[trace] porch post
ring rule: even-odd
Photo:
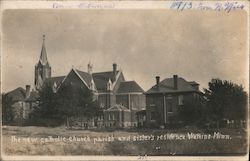
[[[164,99],[163,103],[164,111],[164,121],[165,125],[167,122],[167,118],[166,111],[167,113],[166,106],[166,97],[167,96],[163,95],[163,99]]]

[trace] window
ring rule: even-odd
[[[183,105],[183,95],[179,95],[178,98],[178,103],[179,105]]]
[[[137,110],[138,106],[136,106],[136,103],[132,101],[131,104],[131,109],[133,110]]]
[[[146,98],[150,101],[147,102],[149,102],[149,106],[154,107],[155,105],[155,98],[151,96],[152,97],[148,97]]]
[[[173,106],[172,101],[168,101],[167,106],[168,112],[173,112]]]
[[[150,107],[155,107],[155,104],[150,104]]]
[[[98,118],[99,122],[101,120],[103,120],[103,115],[99,115]]]
[[[173,113],[173,107],[172,98],[174,97],[170,96],[167,96],[167,101],[166,99],[167,105],[166,103],[167,107],[167,112],[171,113],[172,111]]]
[[[113,114],[109,114],[109,119],[107,120],[115,120],[115,115]]]
[[[156,114],[153,110],[151,113],[151,120],[156,120]]]

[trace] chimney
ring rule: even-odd
[[[31,89],[30,85],[26,85],[26,87],[25,98],[29,98],[30,94],[30,87]]]
[[[87,68],[88,68],[88,73],[91,74],[92,74],[93,66],[89,61]]]
[[[116,79],[117,65],[115,62],[113,65],[113,81],[117,80]]]
[[[155,79],[156,77],[156,85],[158,88],[160,80],[160,76],[156,76]]]
[[[173,75],[174,86],[174,90],[175,88],[177,91],[178,87],[178,75]]]

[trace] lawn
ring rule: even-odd
[[[89,155],[128,155],[132,156],[143,155],[205,155],[242,155],[246,153],[247,147],[246,133],[244,130],[232,129],[212,130],[205,132],[202,130],[185,128],[187,129],[169,130],[99,130],[68,130],[63,127],[58,127],[54,128],[29,126],[25,127],[11,126],[7,126],[2,129],[3,144],[3,152],[7,155]]]

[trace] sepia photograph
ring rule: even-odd
[[[147,160],[159,156],[167,158],[171,156],[221,156],[225,157],[236,156],[248,156],[248,123],[249,65],[249,20],[248,5],[240,2],[214,2],[210,4],[199,2],[187,2],[177,1],[158,4],[159,8],[155,7],[138,7],[126,5],[123,9],[121,3],[105,2],[84,2],[70,5],[59,2],[50,3],[51,8],[32,9],[26,8],[5,9],[1,11],[2,32],[1,37],[1,110],[2,114],[1,139],[1,155],[3,160],[12,157],[35,156],[56,156],[95,156],[99,157],[126,156],[136,157],[136,160]]]

